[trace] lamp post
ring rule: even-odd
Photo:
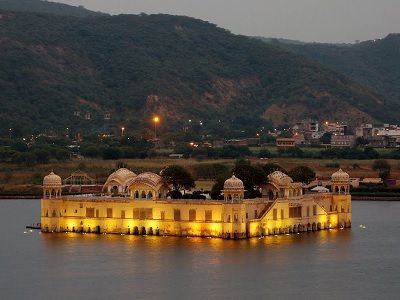
[[[158,139],[157,138],[157,125],[160,121],[160,118],[157,116],[156,115],[153,119],[154,125],[154,140]]]
[[[121,137],[125,136],[124,135],[125,127],[121,127]]]

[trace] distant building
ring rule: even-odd
[[[359,184],[360,186],[365,185],[363,186],[368,185],[381,185],[383,184],[383,180],[380,178],[362,178],[364,179],[360,180]]]
[[[306,119],[295,124],[292,129],[293,133],[294,134],[299,133],[297,134],[312,132],[318,132],[319,130],[319,122],[311,119]]]
[[[384,124],[383,127],[375,127],[371,124],[363,124],[356,128],[356,136],[366,139],[371,147],[383,148],[386,147],[400,147],[400,126],[396,125],[388,124]]]
[[[276,141],[276,147],[279,149],[285,149],[292,148],[296,147],[296,139],[294,138],[277,138]]]
[[[361,137],[365,139],[367,139],[373,136],[373,125],[371,124],[361,124],[360,126],[355,129],[355,133],[356,137]]]
[[[222,144],[222,146],[229,146],[227,145],[234,146],[256,146],[260,145],[260,138],[245,138],[243,139],[232,139],[224,140]],[[214,147],[217,145],[221,145],[221,143],[217,141],[214,141]]]
[[[170,154],[169,157],[170,158],[176,159],[180,159],[183,158],[184,155],[182,154],[172,153],[174,154]]]
[[[355,144],[355,136],[353,135],[332,135],[331,140],[331,147],[346,148],[346,147],[349,148],[353,147]]]
[[[370,147],[381,148],[393,148],[400,147],[400,136],[379,135],[378,135],[374,136],[373,136],[368,139],[369,145]]]
[[[323,126],[323,131],[332,133],[334,136],[334,134],[339,135],[347,135],[348,133],[348,125],[343,123],[339,123],[337,122],[335,123],[325,122]]]

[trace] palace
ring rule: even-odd
[[[294,182],[289,176],[279,171],[274,172],[268,176],[268,183],[261,187],[262,197],[254,199],[244,199],[244,186],[242,181],[234,176],[225,181],[223,192],[224,200],[213,200],[171,199],[167,198],[169,187],[158,174],[147,172],[137,175],[124,167],[110,175],[103,187],[103,194],[99,196],[86,195],[74,196],[62,196],[62,179],[52,172],[43,179],[43,197],[41,201],[41,223],[43,232],[72,232],[156,235],[196,236],[240,239],[275,234],[285,234],[326,229],[351,227],[351,197],[349,193],[349,175],[341,170],[332,174],[332,192],[304,194],[302,184]]]

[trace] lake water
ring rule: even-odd
[[[268,298],[287,299],[400,299],[400,202],[353,202],[353,228],[349,230],[335,230],[295,235],[271,236],[266,238],[237,241],[214,239],[116,235],[41,234],[37,231],[24,233],[26,225],[39,221],[40,205],[39,200],[0,200],[0,299],[220,299],[264,299]]]

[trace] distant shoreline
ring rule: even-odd
[[[0,195],[0,200],[19,200],[17,199],[26,200],[36,200],[41,199],[41,195]]]
[[[398,196],[352,196],[352,201],[400,201],[400,195]],[[0,195],[0,200],[37,200],[41,199],[41,195]]]

